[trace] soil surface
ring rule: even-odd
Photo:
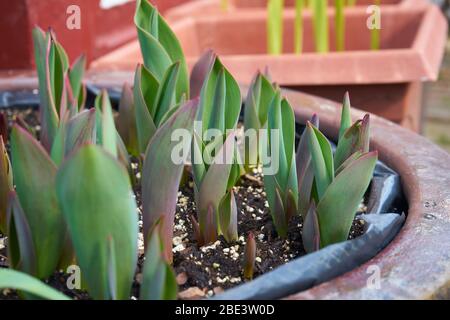
[[[277,236],[270,214],[262,181],[261,170],[254,169],[252,173],[242,177],[239,186],[235,187],[236,200],[238,209],[238,221],[239,241],[229,244],[222,236],[213,244],[199,248],[196,243],[189,215],[197,216],[193,196],[192,181],[182,188],[179,196],[175,221],[174,248],[174,268],[179,277],[180,292],[197,288],[207,296],[211,296],[226,289],[233,287],[246,281],[243,277],[243,260],[245,248],[246,235],[251,231],[254,235],[257,248],[254,277],[257,277],[277,267],[305,254],[301,238],[302,220],[300,216],[296,216],[291,220],[287,239],[282,239]],[[354,238],[362,234],[364,230],[364,221],[359,218],[355,218],[349,238]]]
[[[177,278],[180,299],[188,299],[208,297],[245,282],[243,275],[243,256],[246,236],[251,231],[254,235],[257,248],[254,277],[257,277],[279,266],[305,254],[303,247],[301,235],[302,229],[302,219],[298,216],[293,218],[289,225],[288,239],[282,239],[277,236],[270,214],[263,184],[261,169],[255,167],[253,171],[243,176],[235,190],[238,213],[238,223],[239,241],[228,244],[222,236],[215,243],[201,247],[197,245],[192,225],[189,218],[192,215],[197,218],[194,200],[193,183],[191,177],[179,191],[174,227],[173,251],[174,255],[173,265]],[[89,299],[88,293],[81,291],[67,289],[67,281],[68,275],[62,272],[56,272],[53,276],[45,282],[69,296],[75,299]],[[40,130],[37,111],[32,109],[23,110],[6,110],[10,127],[15,117],[20,116],[38,134]],[[141,280],[141,272],[144,259],[144,252],[142,230],[142,221],[140,221],[139,248],[139,257],[135,280],[133,286],[132,299],[137,299]],[[348,239],[356,238],[364,232],[364,221],[356,216]],[[0,267],[7,267],[7,238],[0,234]],[[138,205],[141,210],[138,164],[134,160],[132,167],[136,176],[137,183],[134,189]],[[0,299],[19,299],[17,293],[13,290],[2,290],[0,294]],[[359,213],[364,213],[365,207],[362,203]]]

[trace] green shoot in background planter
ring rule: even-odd
[[[298,54],[303,51],[304,31],[304,25],[303,16],[305,8],[311,9],[313,14],[313,34],[315,46],[315,51],[319,53],[324,53],[329,52],[329,30],[327,8],[328,10],[328,0],[316,0],[311,2],[304,0],[295,0],[295,7],[294,34],[294,53]],[[334,0],[334,6],[335,14],[334,18],[335,44],[336,51],[340,52],[345,50],[346,21],[344,12],[346,7],[355,6],[356,0]],[[279,49],[276,44],[282,43],[282,32],[278,32],[279,27],[282,23],[277,20],[277,13],[275,5],[269,2],[268,9],[268,28],[271,32],[268,35],[268,52],[274,54],[281,53],[270,48],[275,48]],[[370,48],[377,51],[380,47],[380,28],[372,28],[370,35]],[[374,0],[374,5],[379,6],[381,2],[380,0]]]
[[[296,0],[295,5],[295,15],[294,36],[294,53],[300,54],[303,50],[303,32],[304,34],[303,25],[303,10],[305,6],[305,0]]]
[[[327,14],[328,2],[327,0],[315,0],[312,2],[313,16],[313,26],[316,52],[321,53],[326,53],[329,51],[329,47],[328,38],[329,38],[328,31],[328,18]]]
[[[380,48],[380,41],[381,25],[376,25],[378,26],[372,26],[371,33],[371,50],[379,50]],[[374,0],[374,5],[379,7],[381,2],[381,0]],[[379,22],[375,24],[381,24],[381,21],[377,21]]]
[[[267,46],[269,54],[278,55],[282,53],[283,47],[283,14],[284,0],[268,0],[267,7]]]
[[[221,9],[223,12],[227,12],[229,9],[229,0],[221,0]]]
[[[335,19],[336,47],[336,51],[344,51],[345,49],[345,19],[344,14],[345,0],[335,0]]]

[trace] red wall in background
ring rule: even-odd
[[[133,17],[135,9],[135,0],[109,9],[100,9],[100,0],[0,0],[0,42],[2,46],[0,53],[0,69],[4,70],[11,69],[28,69],[33,68],[34,64],[33,46],[31,32],[34,26],[38,25],[44,30],[50,27],[55,31],[57,38],[63,45],[72,61],[82,53],[86,54],[89,62],[131,40],[137,36],[133,22]],[[69,16],[66,12],[69,5],[78,5],[81,10],[81,29],[69,30],[66,25],[67,20]],[[162,12],[175,5],[185,2],[187,0],[150,0]]]

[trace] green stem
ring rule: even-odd
[[[345,49],[345,21],[344,12],[345,0],[335,0],[335,21],[336,43],[336,50],[339,51],[344,51]]]
[[[371,50],[379,50],[380,48],[380,33],[381,29],[379,28],[372,28],[371,31]],[[380,6],[380,0],[374,0],[374,5],[379,6]],[[380,18],[381,20],[381,17]]]
[[[229,7],[229,1],[227,0],[221,0],[221,10],[225,12],[227,12]]]
[[[269,0],[267,6],[267,37],[268,53],[271,54],[277,55],[282,53],[283,41],[283,12],[284,0]]]
[[[327,14],[328,0],[315,0],[313,3],[314,32],[316,51],[320,53],[325,53],[329,51],[328,40],[328,18]]]
[[[303,10],[304,4],[305,6],[304,0],[296,0],[296,7],[295,5],[296,11],[294,37],[294,52],[298,54],[302,53],[303,47]]]

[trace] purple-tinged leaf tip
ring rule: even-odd
[[[195,98],[199,96],[201,92],[204,82],[214,65],[217,56],[213,50],[208,50],[200,57],[198,61],[194,66],[191,73],[190,82],[191,96]]]

